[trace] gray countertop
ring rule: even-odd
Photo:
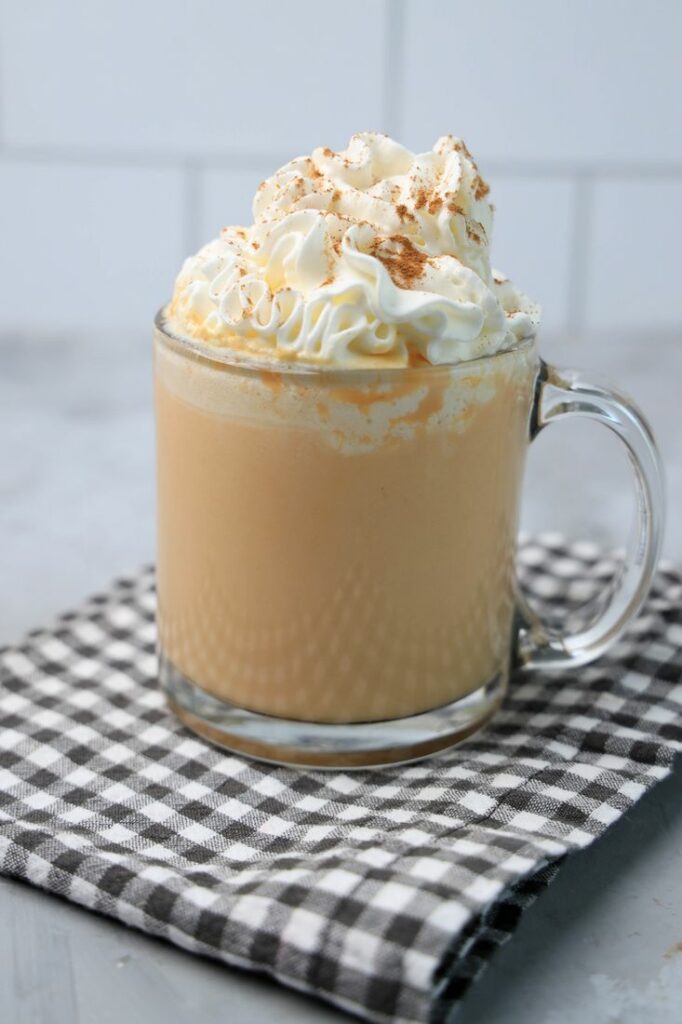
[[[148,347],[144,339],[104,336],[95,339],[0,339],[0,643],[14,641],[123,572],[153,559],[153,434]],[[588,850],[569,859],[552,886],[525,915],[518,932],[462,1003],[458,1024],[679,1024],[682,999],[682,773],[679,769]],[[262,979],[210,963],[13,881],[0,879],[0,1021],[15,1024],[106,1024],[128,1019],[153,1024],[246,1024],[343,1020],[343,1015]],[[612,439],[590,425],[574,424],[545,432],[532,447],[522,522],[528,530],[552,529],[609,543],[621,543],[627,532],[630,495],[627,462]],[[549,341],[544,356],[611,376],[638,398],[658,433],[667,469],[670,510],[664,554],[682,563],[682,440],[678,382],[682,379],[682,343],[673,333],[641,341],[633,337]]]

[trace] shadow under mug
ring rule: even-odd
[[[547,366],[529,341],[509,351],[454,366],[330,370],[259,363],[173,335],[160,312],[154,337],[157,424],[159,676],[172,710],[195,732],[231,750],[280,763],[356,767],[414,760],[450,746],[479,729],[502,703],[512,664],[555,671],[593,661],[609,647],[640,608],[651,582],[660,548],[663,514],[662,473],[652,433],[633,403],[616,392]],[[547,424],[568,417],[587,417],[605,425],[623,440],[633,465],[637,495],[637,524],[621,572],[597,618],[581,631],[566,636],[539,622],[516,585],[514,562],[523,468],[529,443]]]

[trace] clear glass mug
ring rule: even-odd
[[[656,446],[645,420],[630,401],[613,391],[546,366],[530,341],[510,351],[456,366],[328,370],[256,362],[173,335],[160,312],[155,328],[158,495],[158,610],[160,681],[174,712],[194,731],[230,749],[277,762],[350,767],[412,760],[450,746],[482,727],[502,702],[513,663],[529,669],[560,669],[589,662],[606,650],[639,609],[649,587],[659,552],[663,514],[662,477]],[[637,527],[620,576],[597,620],[577,635],[561,635],[537,621],[516,586],[514,566],[522,477],[529,442],[549,423],[577,415],[604,423],[624,441],[633,465],[638,497]]]

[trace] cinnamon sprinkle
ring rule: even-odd
[[[469,160],[473,166],[476,172],[478,171],[478,167],[474,158],[473,157],[466,144],[463,140],[458,140],[454,145],[455,151],[459,153],[463,153]]]
[[[479,200],[485,196],[490,192],[490,188],[486,181],[478,173],[472,183],[475,199]]]
[[[416,194],[415,205],[415,209],[419,210],[426,207],[429,214],[434,215],[443,207],[443,198],[434,191],[430,191],[425,187],[421,187]]]
[[[412,213],[410,212],[405,204],[398,204],[395,208],[397,214],[401,221],[409,220],[414,222],[416,219]]]
[[[387,239],[376,239],[368,250],[370,254],[382,262],[395,284],[403,288],[410,288],[412,284],[422,276],[429,259],[427,254],[416,248],[406,236],[397,234]]]
[[[416,198],[415,205],[415,209],[419,210],[426,206],[429,199],[427,191],[425,188],[421,188],[418,192]]]
[[[466,233],[469,238],[478,244],[482,244],[482,240],[480,235],[474,230],[469,222],[467,222],[466,227]]]

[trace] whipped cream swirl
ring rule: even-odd
[[[167,316],[178,333],[257,358],[342,367],[408,365],[424,360],[432,364],[452,364],[505,350],[534,335],[540,311],[502,275],[491,270],[489,254],[493,214],[488,189],[463,141],[451,136],[441,137],[430,152],[416,155],[383,134],[364,133],[353,136],[347,149],[339,154],[324,147],[288,163],[260,185],[253,203],[254,224],[249,227],[228,227],[182,265]]]

